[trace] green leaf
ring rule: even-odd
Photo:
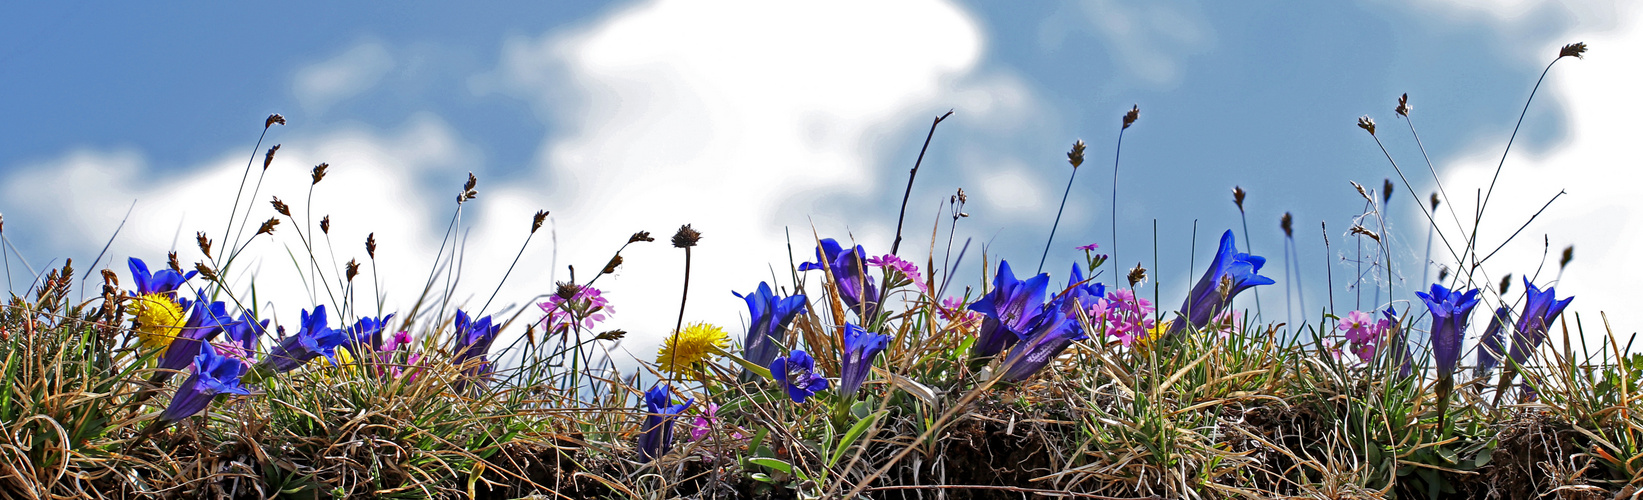
[[[773,379],[769,369],[730,353],[726,352],[722,354],[751,372],[767,379]]]
[[[783,461],[777,459],[765,457],[757,457],[753,458],[749,458],[748,462],[792,475],[792,469],[791,465]]]
[[[834,451],[828,463],[828,467],[834,467],[843,455],[846,450],[876,421],[880,414],[876,413],[866,418],[861,419],[850,429],[846,433],[840,441]]]

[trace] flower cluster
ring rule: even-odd
[[[1119,288],[1109,292],[1104,299],[1097,302],[1089,307],[1088,312],[1092,325],[1099,324],[1105,331],[1107,335],[1117,338],[1124,346],[1133,346],[1147,342],[1156,336],[1157,325],[1152,316],[1154,309],[1150,301],[1135,296],[1132,290]]]
[[[1344,339],[1348,343],[1350,351],[1358,357],[1360,361],[1367,363],[1373,359],[1377,351],[1377,347],[1386,341],[1386,335],[1390,328],[1390,320],[1384,318],[1376,320],[1372,313],[1353,310],[1337,322],[1337,329],[1343,331]]]
[[[867,261],[864,249],[859,245],[847,252],[836,240],[829,238],[820,240],[816,249],[817,261],[801,263],[798,271],[824,270],[828,272],[832,282],[837,288],[839,297],[850,311],[856,312],[863,322],[867,322],[876,317],[879,301],[879,293],[866,270]]]
[[[890,284],[892,288],[904,285],[909,281],[913,284],[923,293],[929,294],[928,285],[923,278],[918,266],[893,254],[886,255],[869,258],[866,263],[871,267],[876,267],[892,271]]]
[[[590,330],[608,318],[614,311],[599,289],[570,283],[561,283],[556,292],[538,305],[546,315],[541,321],[541,328],[550,335],[562,335],[574,328]]]

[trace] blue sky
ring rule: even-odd
[[[358,255],[364,232],[378,233],[390,297],[412,294],[431,262],[456,189],[471,170],[480,176],[481,198],[464,217],[470,233],[464,292],[482,302],[506,266],[536,208],[553,211],[553,240],[535,242],[502,297],[516,303],[542,292],[571,264],[590,272],[635,229],[665,235],[688,221],[708,235],[697,255],[691,317],[734,326],[744,312],[729,290],[747,291],[787,264],[784,228],[802,248],[810,235],[853,237],[874,253],[887,252],[905,179],[931,118],[952,108],[930,148],[908,209],[907,243],[922,265],[937,204],[960,186],[972,197],[959,233],[1024,268],[1035,265],[1069,171],[1064,155],[1074,138],[1090,143],[1046,267],[1060,279],[1079,244],[1096,242],[1109,249],[1113,143],[1123,111],[1139,104],[1142,118],[1125,136],[1118,197],[1118,252],[1126,268],[1144,256],[1168,308],[1195,277],[1186,273],[1195,220],[1201,264],[1221,230],[1240,226],[1229,192],[1235,184],[1247,190],[1253,250],[1272,259],[1268,274],[1282,277],[1278,215],[1293,211],[1309,307],[1323,303],[1325,262],[1334,262],[1337,307],[1355,307],[1340,241],[1364,205],[1347,180],[1375,188],[1394,173],[1355,119],[1369,113],[1406,172],[1426,169],[1394,108],[1396,95],[1409,92],[1427,150],[1454,192],[1470,193],[1485,181],[1534,79],[1564,42],[1594,42],[1591,58],[1560,63],[1530,110],[1502,182],[1502,214],[1484,239],[1496,243],[1559,188],[1572,191],[1490,268],[1491,277],[1533,269],[1545,238],[1555,252],[1571,242],[1581,250],[1559,290],[1580,295],[1576,310],[1614,310],[1630,297],[1620,278],[1643,273],[1623,260],[1634,202],[1610,187],[1628,171],[1616,146],[1634,126],[1619,118],[1639,107],[1620,90],[1635,82],[1637,9],[1613,2],[1387,0],[1246,5],[1193,1],[1127,2],[1093,0],[1026,4],[927,1],[895,4],[539,3],[347,5],[296,2],[279,8],[201,3],[172,9],[68,2],[6,7],[0,18],[0,205],[9,238],[35,267],[63,256],[90,263],[134,200],[133,218],[110,252],[156,259],[176,247],[189,259],[193,231],[219,233],[238,178],[267,113],[283,113],[291,124],[269,131],[282,150],[252,214],[268,217],[267,196],[303,200],[309,166],[328,161],[337,181],[316,187],[314,214],[335,216],[334,253],[343,261]],[[644,343],[670,329],[681,256],[661,243],[629,250],[625,268],[605,284],[619,310],[613,322]],[[1400,301],[1419,278],[1426,226],[1400,183],[1389,211]],[[324,299],[292,284],[285,248],[299,243],[283,234],[260,247],[259,290],[283,300],[279,320]],[[1325,255],[1318,222],[1328,221],[1336,252]],[[1411,178],[1422,199],[1434,186],[1429,174]],[[1281,303],[1282,284],[1263,291],[1263,300]],[[1158,264],[1151,258],[1156,219]]]

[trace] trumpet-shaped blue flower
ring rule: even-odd
[[[801,263],[798,270],[805,271],[826,269],[830,271],[841,298],[849,309],[856,312],[863,322],[869,322],[876,315],[879,299],[877,289],[866,272],[866,253],[860,245],[847,253],[838,242],[830,238],[820,240],[816,252],[818,261]]]
[[[888,347],[891,338],[887,335],[870,333],[863,328],[851,323],[845,323],[844,350],[840,375],[840,392],[848,397],[856,394],[866,379],[878,354]]]
[[[1510,310],[1505,306],[1501,306],[1495,312],[1480,341],[1477,357],[1477,362],[1473,373],[1475,377],[1487,377],[1498,364],[1504,353],[1503,335],[1502,330]]]
[[[1459,359],[1466,326],[1472,311],[1479,301],[1478,297],[1480,290],[1475,289],[1464,292],[1449,290],[1438,284],[1432,284],[1430,293],[1416,292],[1417,296],[1422,299],[1432,315],[1431,342],[1439,379],[1448,379],[1452,376]]]
[[[160,359],[159,366],[162,370],[183,370],[191,364],[202,350],[203,346],[223,331],[224,327],[233,323],[232,318],[226,312],[226,305],[222,302],[210,302],[202,290],[192,302],[183,299],[179,299],[183,306],[190,310],[188,318],[177,332],[176,338],[171,341]],[[169,377],[170,372],[162,371],[161,381]]]
[[[745,301],[749,309],[750,319],[747,335],[743,343],[743,358],[760,366],[768,366],[780,354],[779,341],[793,319],[805,309],[807,298],[803,295],[796,295],[784,298],[778,298],[767,283],[761,282],[755,291],[746,295],[732,293]]]
[[[1173,322],[1169,333],[1174,334],[1190,325],[1195,328],[1202,328],[1231,304],[1234,297],[1242,291],[1255,286],[1275,284],[1275,280],[1258,274],[1265,262],[1265,258],[1245,253],[1238,253],[1233,232],[1227,229],[1223,234],[1216,254],[1205,273],[1190,292],[1178,313],[1181,317]]]
[[[187,311],[186,300],[176,296],[176,289],[195,274],[194,270],[184,274],[167,268],[152,274],[141,259],[130,258],[128,262],[136,289],[130,299],[128,307],[134,318],[134,330],[140,343],[145,347],[155,349],[168,347],[172,341],[180,335]],[[186,365],[191,357],[183,360],[181,364]]]
[[[250,358],[260,336],[267,332],[270,320],[263,320],[259,322],[248,312],[243,312],[237,321],[225,326],[224,330],[230,341],[225,344],[216,344],[218,353],[222,355],[240,360],[250,367]]]
[[[1007,261],[1001,261],[994,278],[992,290],[967,308],[983,315],[983,321],[978,333],[978,338],[972,346],[972,356],[979,358],[995,356],[1016,343],[1021,338],[1025,337],[1044,310],[1044,297],[1047,291],[1049,276],[1041,273],[1027,280],[1018,280],[1014,275]]]
[[[693,404],[693,399],[688,399],[682,404],[672,404],[669,386],[655,386],[644,394],[647,412],[638,445],[641,463],[647,463],[666,454],[672,446],[675,419]]]
[[[793,402],[801,404],[816,393],[825,390],[830,386],[827,379],[814,371],[814,358],[804,351],[793,351],[786,357],[780,357],[773,361],[769,368],[774,379],[783,385]]]
[[[501,325],[493,325],[491,316],[487,316],[473,321],[465,312],[457,310],[454,323],[457,334],[454,363],[463,369],[463,374],[470,378],[477,378],[483,381],[488,380],[495,369],[488,360],[488,351],[498,335]]]
[[[1004,362],[1005,370],[1004,379],[1011,381],[1023,381],[1039,371],[1075,341],[1089,338],[1083,332],[1077,320],[1077,308],[1081,307],[1079,300],[1070,291],[1053,300],[1030,333],[1012,348]]]
[[[1539,346],[1544,339],[1547,329],[1572,301],[1573,297],[1557,300],[1555,296],[1555,287],[1549,287],[1542,291],[1525,277],[1527,303],[1516,325],[1516,330],[1509,353],[1511,359],[1518,364],[1526,362],[1528,358]]]
[[[196,414],[207,407],[218,394],[234,394],[245,395],[250,393],[240,385],[245,366],[240,360],[218,355],[214,349],[202,349],[194,359],[193,372],[178,389],[173,399],[159,417],[159,423],[163,425],[175,422]]]
[[[301,316],[301,328],[296,335],[285,337],[268,355],[259,365],[259,368],[267,368],[276,373],[288,372],[302,366],[315,358],[323,356],[334,365],[337,363],[335,350],[348,342],[349,338],[343,330],[329,328],[324,304],[315,307],[312,314],[303,309]]]
[[[1075,263],[1070,270],[1069,289],[1065,292],[1071,304],[1075,304],[1080,308],[1087,312],[1102,302],[1107,294],[1103,284],[1091,281],[1086,283],[1079,265]],[[1078,321],[1077,311],[1073,311],[1067,316],[1079,331],[1079,335],[1087,335]],[[1099,318],[1091,318],[1092,321],[1099,321]],[[1091,325],[1099,328],[1098,324]]]
[[[387,325],[392,320],[394,313],[380,318],[370,317],[363,317],[357,320],[355,324],[343,332],[349,337],[350,349],[357,345],[361,351],[375,352],[383,350],[383,332]]]
[[[171,269],[165,269],[151,273],[145,262],[140,259],[133,257],[128,259],[128,264],[138,295],[144,295],[166,293],[173,292],[189,279],[196,275],[197,271],[189,271],[185,274]]]

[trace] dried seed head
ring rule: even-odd
[[[549,214],[549,212],[544,210],[540,210],[535,213],[531,227],[531,233],[534,234],[543,224],[545,219]]]
[[[1068,161],[1075,169],[1082,165],[1084,158],[1085,144],[1080,140],[1076,140],[1071,150],[1067,153]]]
[[[359,264],[356,259],[351,259],[346,265],[345,277],[347,281],[351,282],[358,274]]]
[[[1440,203],[1439,194],[1435,191],[1431,193],[1429,201],[1432,210],[1436,210]]]
[[[1499,295],[1503,296],[1507,294],[1509,289],[1512,282],[1512,275],[1508,273],[1502,279],[1498,291]]]
[[[615,272],[616,268],[623,263],[623,258],[618,254],[612,257],[602,271],[603,274],[611,274]]]
[[[1367,201],[1373,203],[1372,197],[1368,194],[1367,189],[1360,184],[1349,180],[1349,181],[1359,194]]]
[[[1407,117],[1412,108],[1408,103],[1408,96],[1406,92],[1398,98],[1398,105],[1395,109],[1395,113],[1401,116]]]
[[[374,232],[368,234],[365,244],[368,253],[368,257],[374,260],[374,252],[376,248],[376,242],[374,238]]]
[[[639,231],[630,236],[628,243],[642,242],[653,242],[654,238],[650,236],[649,231]]]
[[[458,204],[464,203],[464,202],[477,197],[477,191],[474,189],[477,184],[477,179],[472,172],[470,172],[466,183],[464,184],[462,192],[458,195],[457,200]]]
[[[477,184],[477,179],[472,172],[468,172],[468,179],[464,186],[464,191],[469,191],[474,190]]]
[[[177,252],[173,251],[168,253],[168,264],[170,268],[174,271],[181,273],[182,269],[179,262]]]
[[[1350,228],[1349,233],[1356,235],[1365,235],[1370,237],[1377,242],[1380,242],[1380,237],[1375,232],[1360,225],[1355,225]]]
[[[117,287],[119,283],[118,274],[106,268],[101,271],[101,274],[104,279],[106,284]]]
[[[1446,266],[1440,266],[1437,282],[1441,282],[1445,281],[1450,271],[1450,269]]]
[[[1128,129],[1138,118],[1139,110],[1138,105],[1134,105],[1131,110],[1124,115],[1122,123],[1122,129]]]
[[[1560,260],[1560,271],[1564,268],[1573,260],[1574,245],[1570,245],[1563,250]]]
[[[208,239],[203,231],[201,232],[197,232],[196,237],[197,243],[203,254],[207,257],[211,257],[211,240]]]
[[[1583,58],[1583,54],[1587,51],[1588,47],[1584,42],[1580,42],[1563,46],[1559,54],[1559,58],[1571,56],[1579,58]]]
[[[1372,136],[1375,135],[1375,123],[1369,116],[1365,115],[1358,119],[1358,126],[1363,129],[1369,132]]]
[[[1235,186],[1232,191],[1235,204],[1242,214],[1244,211],[1243,203],[1247,193],[1239,186]]]
[[[281,114],[275,113],[270,115],[269,115],[265,121],[265,130],[275,124],[286,125],[286,120]]]
[[[672,238],[672,245],[678,248],[687,248],[695,246],[702,237],[701,233],[693,229],[689,223],[681,226]]]
[[[958,200],[961,205],[967,203],[967,196],[965,192],[962,188],[958,188],[956,196]]]
[[[1280,226],[1287,238],[1293,238],[1293,228],[1292,223],[1293,221],[1291,213],[1287,212],[1281,217]]]
[[[1146,269],[1139,263],[1127,274],[1127,280],[1132,288],[1144,282],[1146,278]]]
[[[195,268],[201,277],[208,281],[217,281],[218,277],[214,270],[202,262],[197,262]]]
[[[274,231],[274,227],[280,223],[279,219],[276,217],[272,217],[263,223],[256,234],[272,234]]]
[[[288,205],[283,202],[276,196],[272,199],[271,203],[276,212],[282,215],[289,217],[291,214]]]
[[[265,160],[263,168],[266,171],[269,167],[277,151],[280,149],[281,145],[277,144],[268,149],[265,155]]]
[[[3,215],[0,215],[0,233],[3,233]]]
[[[617,329],[603,332],[596,336],[596,340],[606,340],[611,341],[620,340],[628,333],[623,330]]]
[[[323,179],[329,167],[328,163],[322,163],[315,166],[311,173],[312,185],[315,185]]]
[[[1388,203],[1394,192],[1394,186],[1392,182],[1389,178],[1383,179],[1382,204],[1383,206]]]
[[[556,296],[563,300],[568,301],[572,300],[579,291],[580,291],[581,287],[573,282],[558,282],[555,293]]]
[[[324,234],[328,235],[328,231],[330,224],[330,220],[328,215],[324,215],[320,223],[320,228]]]

